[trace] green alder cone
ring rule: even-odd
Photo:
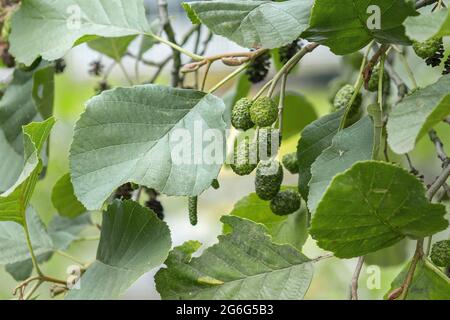
[[[236,102],[236,103],[233,107],[231,117],[231,123],[236,129],[240,129],[245,131],[255,126],[251,119],[250,112],[250,108],[253,102],[247,98],[242,98]]]
[[[335,110],[345,109],[350,101],[352,97],[355,92],[355,88],[351,85],[347,84],[340,89],[336,95],[333,104]],[[356,122],[361,118],[362,112],[361,108],[362,100],[362,94],[358,93],[355,100],[350,108],[350,110],[347,117],[347,121],[346,126],[348,126]]]
[[[245,136],[245,139],[235,146],[234,153],[234,162],[230,165],[233,171],[237,174],[241,176],[249,175],[256,167],[258,162],[257,159],[257,152],[255,144],[250,142],[250,138]]]
[[[377,92],[378,90],[380,74],[380,68],[376,66],[373,71],[372,75],[368,83],[368,91],[373,92]],[[390,78],[387,72],[385,70],[383,73],[383,91],[387,93],[388,91],[389,93],[390,85]]]
[[[277,120],[278,116],[278,108],[275,102],[271,98],[267,97],[261,97],[256,100],[252,105],[250,109],[251,120],[259,127],[265,127],[270,126]]]
[[[336,110],[340,110],[341,109],[346,108],[352,97],[355,91],[355,89],[352,85],[348,84],[342,87],[337,93],[334,99],[333,105]],[[359,92],[352,106],[352,110],[355,109],[359,109],[360,106],[362,102],[362,94],[360,93]]]
[[[413,41],[413,48],[416,54],[420,57],[424,59],[426,59],[432,57],[439,49],[443,42],[443,41],[442,37],[434,37],[430,39],[423,42],[421,42]]]
[[[261,161],[257,168],[255,182],[255,187],[256,193],[260,199],[265,200],[270,200],[274,198],[280,190],[283,178],[283,169],[281,165],[278,161],[274,160],[269,160],[265,161]]]
[[[446,267],[450,266],[450,240],[444,240],[435,243],[432,248],[432,251],[430,257],[432,261],[436,266],[441,267]]]
[[[283,156],[282,161],[283,166],[292,174],[296,174],[299,172],[299,168],[298,163],[297,153],[294,152],[294,153],[287,154]]]
[[[298,192],[291,190],[287,190],[279,192],[271,201],[270,206],[273,213],[280,216],[288,215],[293,213],[300,209],[301,203],[301,198]]]
[[[258,145],[258,160],[267,160],[273,157],[278,153],[278,149],[281,141],[280,136],[280,130],[269,127],[264,128],[260,128],[258,131],[258,139],[257,137]]]

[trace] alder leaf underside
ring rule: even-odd
[[[98,1],[82,0],[27,0],[22,3],[20,8],[14,15],[12,21],[12,32],[10,36],[11,52],[19,62],[29,65],[41,55],[44,60],[52,61],[64,56],[73,46],[92,39],[96,36],[107,37],[120,37],[147,33],[149,26],[145,14],[144,0],[102,0]]]
[[[284,299],[302,299],[310,284],[313,274],[312,262],[305,256],[289,245],[278,245],[273,243],[264,226],[251,221],[233,216],[224,216],[220,221],[230,225],[233,231],[229,234],[219,236],[219,243],[205,250],[200,257],[192,259],[191,255],[198,250],[200,244],[194,241],[188,242],[172,251],[165,263],[167,267],[160,270],[155,276],[156,286],[163,299],[225,299],[242,300],[267,299],[271,300]]]
[[[443,230],[448,227],[448,223],[444,216],[446,211],[443,205],[430,203],[425,196],[425,189],[423,183],[403,169],[394,165],[375,161],[366,161],[357,163],[347,171],[334,177],[318,206],[312,220],[310,232],[321,248],[331,251],[339,258],[351,258],[367,254],[392,245],[407,237],[415,239],[422,238]]]
[[[306,0],[300,1],[294,0],[290,0],[282,2],[260,1],[251,0],[247,1],[233,0],[226,1],[216,1],[192,2],[184,3],[183,5],[192,21],[197,24],[200,21],[204,24],[214,33],[225,37],[244,47],[262,47],[270,49],[279,47],[290,43],[297,39],[300,35],[308,26],[311,8],[313,4],[313,0]]]
[[[115,200],[103,215],[103,220],[100,241],[95,262],[91,264],[81,278],[79,290],[73,289],[67,294],[66,299],[76,300],[118,299],[140,276],[163,263],[167,257],[171,246],[170,232],[168,226],[157,217],[155,213],[133,201],[126,201],[122,202]]]
[[[103,203],[116,188],[127,182],[132,182],[154,188],[165,195],[196,196],[211,186],[212,180],[216,178],[224,161],[225,137],[226,124],[224,118],[225,105],[222,100],[213,95],[191,90],[177,89],[156,85],[144,85],[131,88],[118,88],[104,93],[91,99],[76,126],[70,154],[70,170],[75,193],[88,210],[100,209]],[[214,147],[216,151],[211,158],[208,151]],[[215,140],[207,137],[210,133],[214,133]]]
[[[446,9],[442,9],[432,12],[424,12],[420,15],[416,17],[409,17],[405,20],[404,24],[406,31],[407,36],[413,40],[420,41],[420,42],[425,41],[433,37],[439,37],[450,36],[450,10]]]
[[[402,0],[316,0],[311,14],[310,27],[301,35],[306,39],[320,43],[329,47],[335,54],[344,55],[354,52],[366,46],[370,41],[374,39],[382,43],[390,43],[406,45],[410,44],[410,40],[406,37],[404,28],[402,24],[406,18],[417,14],[412,1]],[[378,19],[380,26],[376,25],[372,28],[371,21],[372,16]],[[373,11],[368,11],[370,5],[379,10],[379,15],[375,16]]]
[[[443,120],[450,114],[450,75],[445,75],[435,83],[417,91],[406,97],[397,105],[393,108],[390,114],[387,126],[388,140],[389,145],[393,151],[399,154],[403,154],[413,150],[418,140],[423,136],[434,126]]]

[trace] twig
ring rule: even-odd
[[[244,65],[243,65],[232,73],[222,80],[211,89],[210,88],[209,93],[213,93],[223,85],[241,73],[241,72],[247,68],[249,64],[248,63]],[[204,84],[203,87],[204,89]]]
[[[163,28],[166,34],[169,41],[174,44],[177,44],[175,37],[175,33],[172,26],[170,22],[168,11],[168,5],[167,0],[158,0],[158,5],[159,15],[161,22]],[[173,47],[172,54],[173,60],[172,73],[171,71],[172,76],[172,80],[171,82],[173,87],[178,87],[180,80],[181,58],[181,53],[177,48]]]
[[[434,143],[436,150],[436,151],[438,158],[442,161],[443,165],[444,166],[448,165],[448,163],[450,160],[444,149],[444,145],[442,141],[438,136],[435,130],[433,129],[428,132],[430,140]]]
[[[331,254],[327,254],[320,256],[319,256],[311,260],[312,263],[313,261],[313,263],[321,261],[327,259],[334,257],[334,254],[330,253]]]
[[[282,140],[283,118],[283,112],[285,104],[286,88],[287,84],[288,74],[284,74],[281,80],[281,84],[278,109],[278,114],[279,124],[278,122],[279,138],[281,142]]]
[[[439,0],[421,0],[416,3],[416,9],[422,8],[422,7],[430,5],[435,3]]]
[[[450,175],[450,165],[446,165],[441,173],[429,188],[426,195],[430,202],[432,200],[434,196],[437,192],[446,182]]]
[[[364,262],[365,257],[363,256],[362,256],[358,258],[357,266],[356,267],[354,273],[352,277],[351,286],[351,300],[358,300],[358,284],[359,278]]]

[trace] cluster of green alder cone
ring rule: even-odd
[[[249,175],[256,169],[255,186],[255,191],[259,198],[266,201],[270,201],[270,207],[273,213],[280,216],[292,214],[301,208],[301,198],[298,192],[291,190],[286,190],[280,191],[283,180],[283,165],[272,156],[277,154],[278,146],[271,143],[279,140],[280,131],[271,127],[278,119],[279,112],[278,107],[274,100],[269,97],[259,97],[253,101],[248,98],[243,98],[237,101],[232,109],[231,122],[234,128],[245,131],[257,126],[256,141],[250,141],[249,137],[245,137],[241,142],[235,144],[234,161],[231,165],[232,170],[240,176]],[[298,173],[298,168],[296,154],[292,153],[283,157],[282,163],[286,169],[293,173]]]

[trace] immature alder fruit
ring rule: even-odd
[[[431,57],[435,55],[439,50],[444,40],[440,37],[434,37],[424,42],[420,42],[414,41],[413,44],[413,48],[416,54],[420,57],[424,59],[430,58]]]
[[[368,91],[373,92],[377,92],[378,90],[380,74],[380,69],[381,68],[378,67],[374,68],[374,69],[370,79],[368,83]],[[383,73],[383,91],[385,92],[389,92],[390,86],[390,78],[387,72],[385,70]]]
[[[282,161],[282,162],[284,166],[289,172],[293,174],[297,174],[299,171],[298,162],[297,153],[294,152],[294,153],[287,154],[283,156]]]
[[[290,190],[286,190],[280,192],[271,200],[270,207],[273,213],[280,216],[288,215],[293,213],[300,209],[301,203],[301,198],[297,191]]]
[[[252,105],[250,109],[251,120],[259,127],[265,127],[270,126],[277,120],[278,116],[278,108],[275,102],[271,98],[267,97],[261,97],[256,100]]]
[[[436,266],[441,267],[449,267],[450,265],[450,240],[444,240],[435,243],[432,248],[431,256],[430,256],[432,261]]]
[[[189,197],[188,200],[188,204],[189,216],[190,224],[193,226],[197,225],[198,221],[198,197]]]
[[[267,160],[275,156],[278,152],[281,140],[280,137],[280,130],[269,127],[264,128],[260,128],[258,131],[257,141],[258,143],[258,160]]]
[[[252,101],[247,98],[242,98],[234,105],[232,110],[231,119],[232,124],[236,129],[247,130],[255,126],[251,119],[250,114],[250,108],[252,105]]]
[[[348,84],[344,86],[337,92],[337,93],[334,99],[334,103],[333,104],[336,110],[339,110],[343,108],[346,108],[352,97],[355,92],[355,88],[352,85]],[[360,93],[359,92],[352,106],[352,109],[359,109],[360,106],[362,101],[362,94]]]
[[[282,183],[283,177],[283,169],[279,162],[275,160],[269,160],[265,161],[261,161],[257,168],[255,182],[255,187],[256,193],[260,199],[265,200],[271,200],[276,196],[280,189]]]
[[[234,162],[230,165],[233,171],[237,174],[241,176],[249,175],[256,167],[258,162],[257,157],[257,152],[255,144],[250,142],[250,138],[246,137],[245,139],[235,146],[234,153]]]

